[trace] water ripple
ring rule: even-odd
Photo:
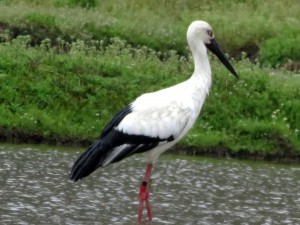
[[[162,157],[154,167],[151,197],[151,202],[154,216],[152,224],[287,224],[300,224],[300,190],[300,167],[293,165],[284,165],[228,160],[215,160],[204,158],[194,160],[185,158]],[[40,150],[37,146],[32,147],[0,146],[1,165],[0,170],[0,224],[73,224],[136,224],[138,187],[143,176],[146,165],[140,157],[134,157],[96,172],[82,181],[74,183],[68,179],[70,167],[80,152],[57,150],[50,147]]]

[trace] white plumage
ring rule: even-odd
[[[209,24],[203,21],[193,21],[189,27],[187,33],[187,39],[194,61],[194,71],[191,77],[186,81],[171,87],[151,93],[143,94],[121,111],[115,115],[109,123],[104,128],[98,140],[92,145],[75,162],[71,172],[71,178],[75,181],[87,176],[99,167],[104,167],[108,165],[119,161],[133,154],[145,152],[149,163],[148,168],[141,189],[140,195],[139,222],[141,219],[143,206],[141,202],[148,199],[147,189],[142,188],[149,182],[152,166],[152,162],[158,158],[158,156],[175,144],[188,132],[195,122],[199,114],[210,89],[211,83],[211,70],[207,54],[207,49],[211,50],[235,77],[239,77],[224,55],[220,50],[216,41],[215,41],[212,29]],[[147,207],[149,220],[152,218],[149,202]]]
[[[180,84],[163,90],[143,95],[136,99],[132,104],[132,112],[125,117],[115,129],[116,129],[125,133],[137,135],[143,135],[151,137],[158,137],[161,139],[166,139],[171,136],[175,139],[170,143],[166,141],[157,147],[161,149],[160,153],[169,148],[182,138],[193,125],[199,114],[205,98],[208,93],[204,90],[198,87],[199,82],[195,82],[192,78]],[[148,159],[150,161],[155,160],[158,155],[151,153]],[[154,149],[150,151],[156,151],[156,147]],[[154,154],[155,158],[150,157]]]
[[[128,106],[113,117],[104,129],[100,137],[75,163],[72,170],[71,177],[75,181],[89,174],[99,167],[103,167],[136,153],[146,152],[146,155],[149,162],[156,160],[159,155],[178,142],[189,130],[195,122],[199,114],[210,89],[211,83],[211,70],[207,54],[207,48],[212,51],[229,70],[234,75],[238,77],[236,73],[224,55],[219,49],[214,37],[212,29],[209,24],[203,21],[193,21],[189,27],[187,33],[187,39],[194,61],[194,71],[191,77],[187,80],[174,86],[165,89],[150,93],[144,94],[139,97]]]
[[[147,152],[148,160],[150,162],[156,160],[159,155],[175,144],[185,135],[195,122],[200,112],[211,85],[211,72],[206,49],[204,42],[196,42],[196,36],[201,35],[207,38],[207,34],[202,35],[203,28],[211,30],[210,26],[204,22],[196,21],[191,24],[187,34],[188,43],[192,48],[191,49],[195,65],[195,69],[193,74],[190,79],[182,83],[176,85],[156,92],[144,94],[135,100],[132,104],[133,111],[123,119],[116,129],[125,133],[137,135],[145,135],[151,137],[157,137],[165,139],[173,135],[174,139],[172,142],[163,142],[149,152]]]

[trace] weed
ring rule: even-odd
[[[110,38],[119,37],[134,46],[146,46],[163,53],[174,50],[183,56],[188,56],[185,37],[187,27],[190,22],[197,19],[207,20],[213,27],[220,44],[229,55],[239,58],[241,50],[246,51],[248,56],[254,61],[260,55],[263,64],[269,64],[273,66],[280,65],[289,59],[298,61],[299,57],[299,26],[300,20],[299,15],[300,5],[297,0],[290,0],[276,1],[268,0],[263,2],[255,1],[209,1],[205,0],[188,2],[181,0],[174,4],[167,1],[151,1],[133,0],[125,1],[119,0],[115,1],[77,0],[59,0],[54,1],[26,0],[9,4],[0,2],[0,21],[9,23],[15,36],[18,34],[23,35],[30,34],[35,41],[34,34],[39,41],[33,42],[39,44],[41,40],[50,39],[53,44],[58,36],[69,42],[78,39],[86,41],[97,40],[104,40],[106,44]],[[79,7],[66,7],[73,6],[93,7],[92,11]]]
[[[44,40],[40,46],[31,47],[27,44],[31,41],[29,36],[20,36],[9,44],[3,42],[0,46],[0,69],[1,73],[0,102],[1,125],[34,133],[39,133],[46,137],[74,138],[76,140],[92,140],[98,136],[101,130],[112,115],[129,103],[142,93],[154,91],[175,84],[188,78],[193,71],[191,58],[180,57],[175,51],[168,51],[161,61],[161,53],[147,47],[134,47],[121,39],[115,38],[110,40],[108,45],[103,48],[101,41],[87,44],[79,40],[69,43],[59,40],[62,46],[67,46],[69,51],[60,50],[58,46],[50,47],[48,40]],[[187,145],[202,147],[213,146],[221,146],[238,151],[248,149],[252,151],[272,152],[281,151],[283,140],[296,151],[300,149],[299,127],[300,127],[299,80],[285,71],[278,70],[277,73],[286,73],[284,76],[280,74],[272,75],[274,71],[267,68],[260,68],[256,65],[251,64],[249,60],[245,59],[233,64],[242,78],[239,82],[229,76],[227,70],[216,60],[212,57],[213,79],[213,86],[210,94],[204,106],[200,117],[194,128],[181,143]]]
[[[300,101],[300,85],[298,77],[282,69],[273,69],[252,63],[245,57],[249,52],[242,55],[239,50],[256,47],[253,54],[260,50],[261,65],[270,65],[274,67],[283,63],[288,59],[299,60],[299,29],[299,5],[296,0],[272,1],[225,1],[221,2],[203,1],[200,5],[198,1],[178,1],[176,5],[166,1],[117,1],[117,4],[110,1],[53,1],[25,0],[21,3],[13,1],[0,1],[0,95],[0,126],[8,130],[15,130],[28,134],[38,134],[42,137],[57,140],[94,140],[112,115],[143,93],[158,90],[175,84],[187,79],[192,72],[193,66],[190,54],[186,46],[185,33],[189,22],[196,19],[208,20],[215,29],[216,37],[227,52],[233,55],[240,54],[242,59],[233,63],[241,78],[239,82],[228,75],[228,71],[213,56],[211,60],[213,71],[213,84],[211,92],[203,108],[198,122],[181,143],[185,145],[207,148],[214,146],[219,146],[239,152],[281,153],[284,148],[296,152],[300,152]],[[95,2],[92,9],[82,9],[80,3]]]

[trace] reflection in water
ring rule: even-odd
[[[296,224],[300,224],[300,167],[293,165],[282,165],[259,162],[253,162],[229,160],[214,160],[206,158],[187,158],[166,156],[160,158],[154,168],[153,173],[152,191],[150,199],[154,216],[152,224]],[[51,149],[36,149],[13,146],[0,146],[0,224],[131,224],[136,224],[138,204],[138,189],[143,176],[146,164],[141,157],[133,157],[122,162],[97,171],[82,181],[74,183],[68,178],[70,169],[79,152]]]

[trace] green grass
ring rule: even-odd
[[[55,137],[63,139],[86,140],[91,141],[97,137],[105,124],[111,117],[115,113],[133,100],[142,93],[157,90],[175,84],[188,78],[193,71],[191,58],[184,58],[176,55],[174,51],[170,51],[167,59],[162,62],[159,58],[158,53],[146,47],[136,48],[119,39],[110,39],[110,45],[102,46],[102,42],[87,45],[82,41],[77,41],[70,44],[57,40],[62,45],[51,47],[49,40],[45,40],[40,46],[28,47],[30,36],[21,36],[10,43],[4,43],[0,45],[0,104],[0,123],[2,127],[12,128],[40,135],[47,139]],[[234,64],[242,79],[238,81],[213,57],[212,64],[214,76],[213,87],[199,119],[194,128],[181,143],[183,145],[201,147],[223,146],[237,152],[242,151],[276,154],[286,148],[293,152],[300,152],[300,137],[299,133],[300,121],[300,78],[282,70],[264,69],[250,63],[247,58]],[[69,52],[65,52],[65,47],[69,48]]]
[[[266,65],[270,65],[274,67],[279,66],[283,62],[287,62],[287,60],[292,60],[300,62],[300,27],[297,31],[298,32],[289,31],[291,30],[287,31],[286,35],[284,32],[281,34],[265,41],[261,47],[260,56],[262,63]]]
[[[242,61],[236,64],[237,71],[241,74],[242,78],[239,82],[228,81],[228,77],[221,76],[222,72],[216,73],[216,75],[210,97],[204,107],[199,122],[185,142],[190,145],[200,146],[223,145],[235,151],[240,151],[244,149],[251,152],[280,152],[284,147],[289,148],[300,149],[299,141],[300,113],[300,103],[299,99],[300,83],[299,77],[291,75],[286,71],[281,71],[272,76],[272,71],[268,69],[262,69],[252,65],[246,61]],[[213,68],[219,68],[215,64]]]
[[[41,39],[49,38],[53,41],[59,36],[68,40],[76,38],[87,41],[96,39],[101,40],[118,37],[134,45],[144,45],[161,52],[173,50],[181,54],[187,55],[185,35],[187,27],[191,21],[198,19],[206,20],[214,27],[216,36],[224,50],[232,56],[239,57],[241,51],[247,51],[254,56],[261,55],[261,62],[267,65],[282,65],[290,59],[299,62],[299,55],[300,17],[300,4],[298,0],[289,0],[277,1],[267,0],[263,2],[256,0],[199,1],[187,1],[179,0],[175,2],[165,1],[120,0],[114,1],[100,0],[55,0],[51,1],[27,0],[19,1],[0,1],[0,21],[8,23],[14,28],[12,33],[25,35],[29,33],[33,36],[40,32],[45,36]],[[94,2],[90,11],[85,8],[75,6],[85,5],[89,1]],[[42,41],[38,36],[35,41]],[[261,48],[262,52],[256,52]]]
[[[247,52],[242,56],[242,60],[232,62],[241,78],[238,82],[215,58],[211,59],[214,77],[212,89],[195,126],[179,144],[186,146],[192,146],[203,149],[217,147],[229,148],[233,153],[241,152],[279,155],[300,153],[300,77],[280,67],[288,60],[297,62],[299,58],[299,2],[294,0],[276,1],[200,1],[177,1],[177,5],[167,1],[98,1],[92,6],[80,5],[86,1],[57,0],[49,1],[20,1],[6,0],[0,2],[0,128],[1,136],[9,136],[14,132],[44,139],[86,141],[94,140],[112,115],[143,93],[158,90],[175,84],[187,79],[193,71],[193,64],[186,43],[186,28],[193,19],[206,19],[213,27],[221,46],[232,56],[242,55],[241,51],[250,46],[260,49],[256,66],[246,58]]]

